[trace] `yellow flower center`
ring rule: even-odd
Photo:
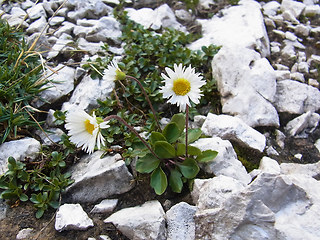
[[[91,121],[87,119],[87,121],[86,119],[84,123],[85,125],[85,129],[86,129],[88,133],[92,135],[93,132],[95,127],[94,126],[94,125],[89,122]]]
[[[120,81],[125,80],[126,76],[126,74],[119,69],[117,69],[116,71],[116,75],[115,79]]]
[[[185,95],[190,91],[191,87],[190,83],[187,79],[183,78],[179,78],[175,80],[174,79],[173,85],[173,89],[172,89],[175,93],[176,95],[180,95],[184,96]]]

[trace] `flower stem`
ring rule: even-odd
[[[148,149],[155,157],[159,159],[159,158],[152,149],[146,141],[140,136],[138,132],[123,119],[120,117],[116,115],[110,115],[103,119],[104,121],[108,121],[112,119],[115,119],[119,121],[125,125],[125,126],[129,128],[128,129],[136,135]]]
[[[188,127],[189,111],[189,107],[190,106],[186,105],[186,135],[185,139],[186,151],[186,158],[188,158]]]
[[[148,103],[149,104],[154,116],[154,118],[156,122],[158,129],[161,130],[161,128],[156,114],[152,104],[151,103],[151,102],[148,96],[139,80],[134,77],[130,76],[127,75],[127,78],[131,79],[137,82],[141,89]]]

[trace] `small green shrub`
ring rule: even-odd
[[[49,207],[58,208],[60,204],[59,199],[62,191],[73,182],[70,178],[70,173],[62,173],[62,170],[66,165],[63,154],[55,151],[51,153],[51,154],[48,160],[40,164],[36,164],[37,167],[31,167],[26,164],[9,157],[8,162],[8,171],[0,177],[0,189],[3,189],[0,198],[8,200],[10,204],[22,201],[24,202],[29,200],[33,203],[37,210],[36,217],[40,218]]]

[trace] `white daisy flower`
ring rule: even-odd
[[[75,143],[77,147],[82,147],[83,150],[90,154],[94,151],[94,148],[97,143],[97,148],[100,149],[101,145],[105,145],[105,140],[100,131],[100,129],[108,128],[107,122],[104,122],[101,118],[97,118],[94,113],[92,117],[83,110],[77,110],[71,112],[67,114],[65,127],[68,131],[68,135],[70,136],[70,140]]]
[[[103,80],[108,81],[114,81],[112,82],[119,80],[124,80],[126,76],[124,72],[122,72],[118,66],[117,62],[114,59],[107,67],[104,71],[103,74]]]
[[[185,112],[186,108],[186,105],[190,106],[190,102],[189,99],[196,104],[198,104],[199,100],[202,95],[200,89],[206,82],[203,80],[201,75],[195,72],[194,68],[190,68],[192,66],[184,67],[180,64],[178,65],[174,64],[174,70],[169,68],[165,68],[168,76],[162,73],[161,75],[164,79],[165,86],[162,86],[160,91],[163,95],[164,98],[169,98],[168,102],[172,104],[177,104],[181,112]]]

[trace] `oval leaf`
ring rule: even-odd
[[[199,148],[192,146],[188,146],[188,155],[198,156],[202,154],[201,150]],[[177,146],[177,156],[180,156],[185,155],[186,149],[185,144],[181,143],[178,143]]]
[[[176,141],[180,136],[180,130],[178,126],[175,122],[170,122],[170,123],[166,125],[162,132],[165,137],[169,143],[172,143]]]
[[[150,173],[159,166],[160,160],[154,156],[150,153],[147,154],[147,155],[138,159],[136,163],[136,170],[141,173]]]
[[[181,193],[182,187],[183,187],[183,183],[181,179],[182,175],[177,169],[173,169],[170,171],[169,184],[173,192],[180,193]]]
[[[172,120],[171,118],[171,122],[175,122],[179,128],[180,132],[179,136],[182,133],[185,128],[185,124],[186,120],[184,114],[180,113],[173,115]]]
[[[19,198],[20,200],[24,202],[27,201],[28,201],[29,198],[28,197],[26,194],[21,194]]]
[[[165,141],[159,141],[155,143],[154,150],[157,156],[161,159],[171,158],[175,157],[175,150],[173,146],[167,142]]]
[[[149,142],[154,146],[154,144],[158,141],[166,141],[166,139],[163,135],[162,133],[158,132],[152,132],[149,138]]]
[[[203,151],[201,155],[196,158],[197,161],[200,162],[204,163],[207,162],[212,161],[218,154],[218,152],[217,151],[209,150],[205,150],[207,151]]]
[[[155,190],[156,194],[159,195],[163,194],[166,189],[168,184],[166,175],[165,174],[161,168],[162,167],[157,167],[159,168],[155,169],[151,175],[150,183],[151,187]]]
[[[197,128],[195,129],[188,129],[188,143],[192,143],[200,138],[200,137],[202,133],[201,129]],[[185,132],[180,139],[181,142],[185,143]]]
[[[184,162],[178,165],[179,168],[182,174],[185,178],[190,179],[195,178],[199,171],[200,170],[198,165],[196,161],[195,160],[191,158],[187,158]]]

